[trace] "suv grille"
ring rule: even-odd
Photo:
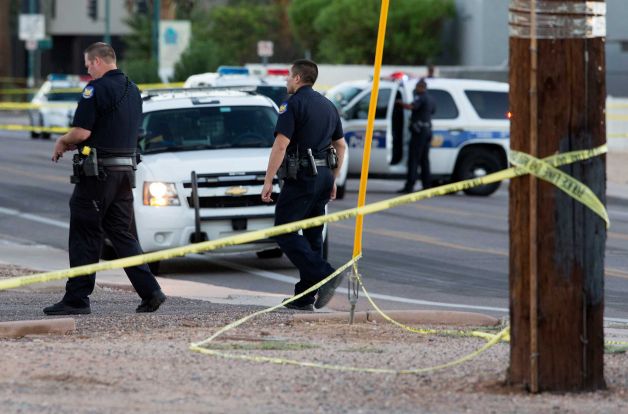
[[[232,187],[256,187],[261,188],[264,182],[265,172],[244,172],[227,175],[221,174],[197,174],[197,184],[198,188],[213,188],[225,191]],[[207,196],[199,196],[199,208],[224,208],[245,207],[274,205],[275,201],[271,203],[266,203],[262,202],[260,194],[256,191],[253,193],[238,195],[228,195],[223,192],[219,195]],[[191,190],[187,198],[189,208],[194,208],[191,187],[192,189],[192,182],[183,182],[183,187]],[[278,193],[272,193],[273,200],[277,199]],[[275,178],[272,184],[277,184],[279,179]]]

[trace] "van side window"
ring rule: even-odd
[[[376,109],[375,118],[378,119],[386,119],[387,115],[391,91],[392,90],[385,88],[379,90]],[[370,92],[358,101],[350,111],[348,119],[367,119],[370,101]]]
[[[429,95],[434,99],[436,108],[434,115],[433,114],[432,119],[454,119],[459,116],[459,112],[457,107],[453,98],[449,92],[443,90],[433,89],[428,89]]]
[[[483,91],[465,90],[466,95],[480,118],[485,119],[489,119],[506,120],[508,117],[509,105],[507,92]]]

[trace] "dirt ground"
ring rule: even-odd
[[[608,390],[593,393],[529,395],[524,391],[504,385],[508,363],[509,345],[502,343],[467,363],[449,369],[418,375],[354,373],[224,359],[191,352],[188,348],[190,342],[203,340],[224,325],[259,309],[255,307],[226,305],[171,297],[156,314],[133,314],[139,298],[131,292],[97,289],[92,298],[92,314],[76,316],[77,332],[63,336],[30,336],[17,339],[0,339],[0,412],[5,413],[279,413],[395,413],[402,412],[425,413],[617,413],[628,412],[628,354],[606,354],[605,369]],[[292,321],[292,311],[285,310],[254,319],[219,338],[215,346],[231,352],[352,366],[403,369],[427,367],[450,361],[481,347],[485,342],[479,339],[416,335],[387,324],[304,323]],[[0,320],[45,319],[41,309],[59,298],[62,291],[0,291]],[[24,270],[11,266],[0,266],[0,276],[24,274]]]

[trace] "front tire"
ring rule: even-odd
[[[256,253],[257,257],[260,259],[267,259],[278,258],[282,257],[283,253],[281,249],[279,248],[275,248],[273,249],[265,250],[257,252]]]
[[[469,151],[465,154],[457,170],[456,180],[463,180],[476,178],[480,178],[498,171],[502,169],[502,164],[499,155],[496,151],[490,151],[486,149],[479,149]],[[501,182],[497,182],[481,186],[470,188],[464,190],[465,194],[475,196],[488,196],[495,192],[500,186]]]

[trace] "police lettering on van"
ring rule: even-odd
[[[435,182],[448,182],[483,176],[507,167],[509,136],[508,84],[490,81],[436,78],[427,79],[429,93],[436,103],[436,112],[432,117],[433,133],[430,155],[431,173]],[[370,175],[374,177],[403,177],[406,173],[408,156],[407,151],[410,134],[408,127],[410,112],[393,103],[397,100],[410,103],[413,97],[412,92],[418,79],[408,79],[402,76],[400,80],[380,80],[375,118],[370,165]],[[343,127],[351,156],[349,162],[349,174],[356,175],[360,173],[372,81],[364,80],[342,83],[327,91],[326,95],[337,107],[342,115]],[[498,189],[500,182],[464,190],[469,195],[490,195]]]

